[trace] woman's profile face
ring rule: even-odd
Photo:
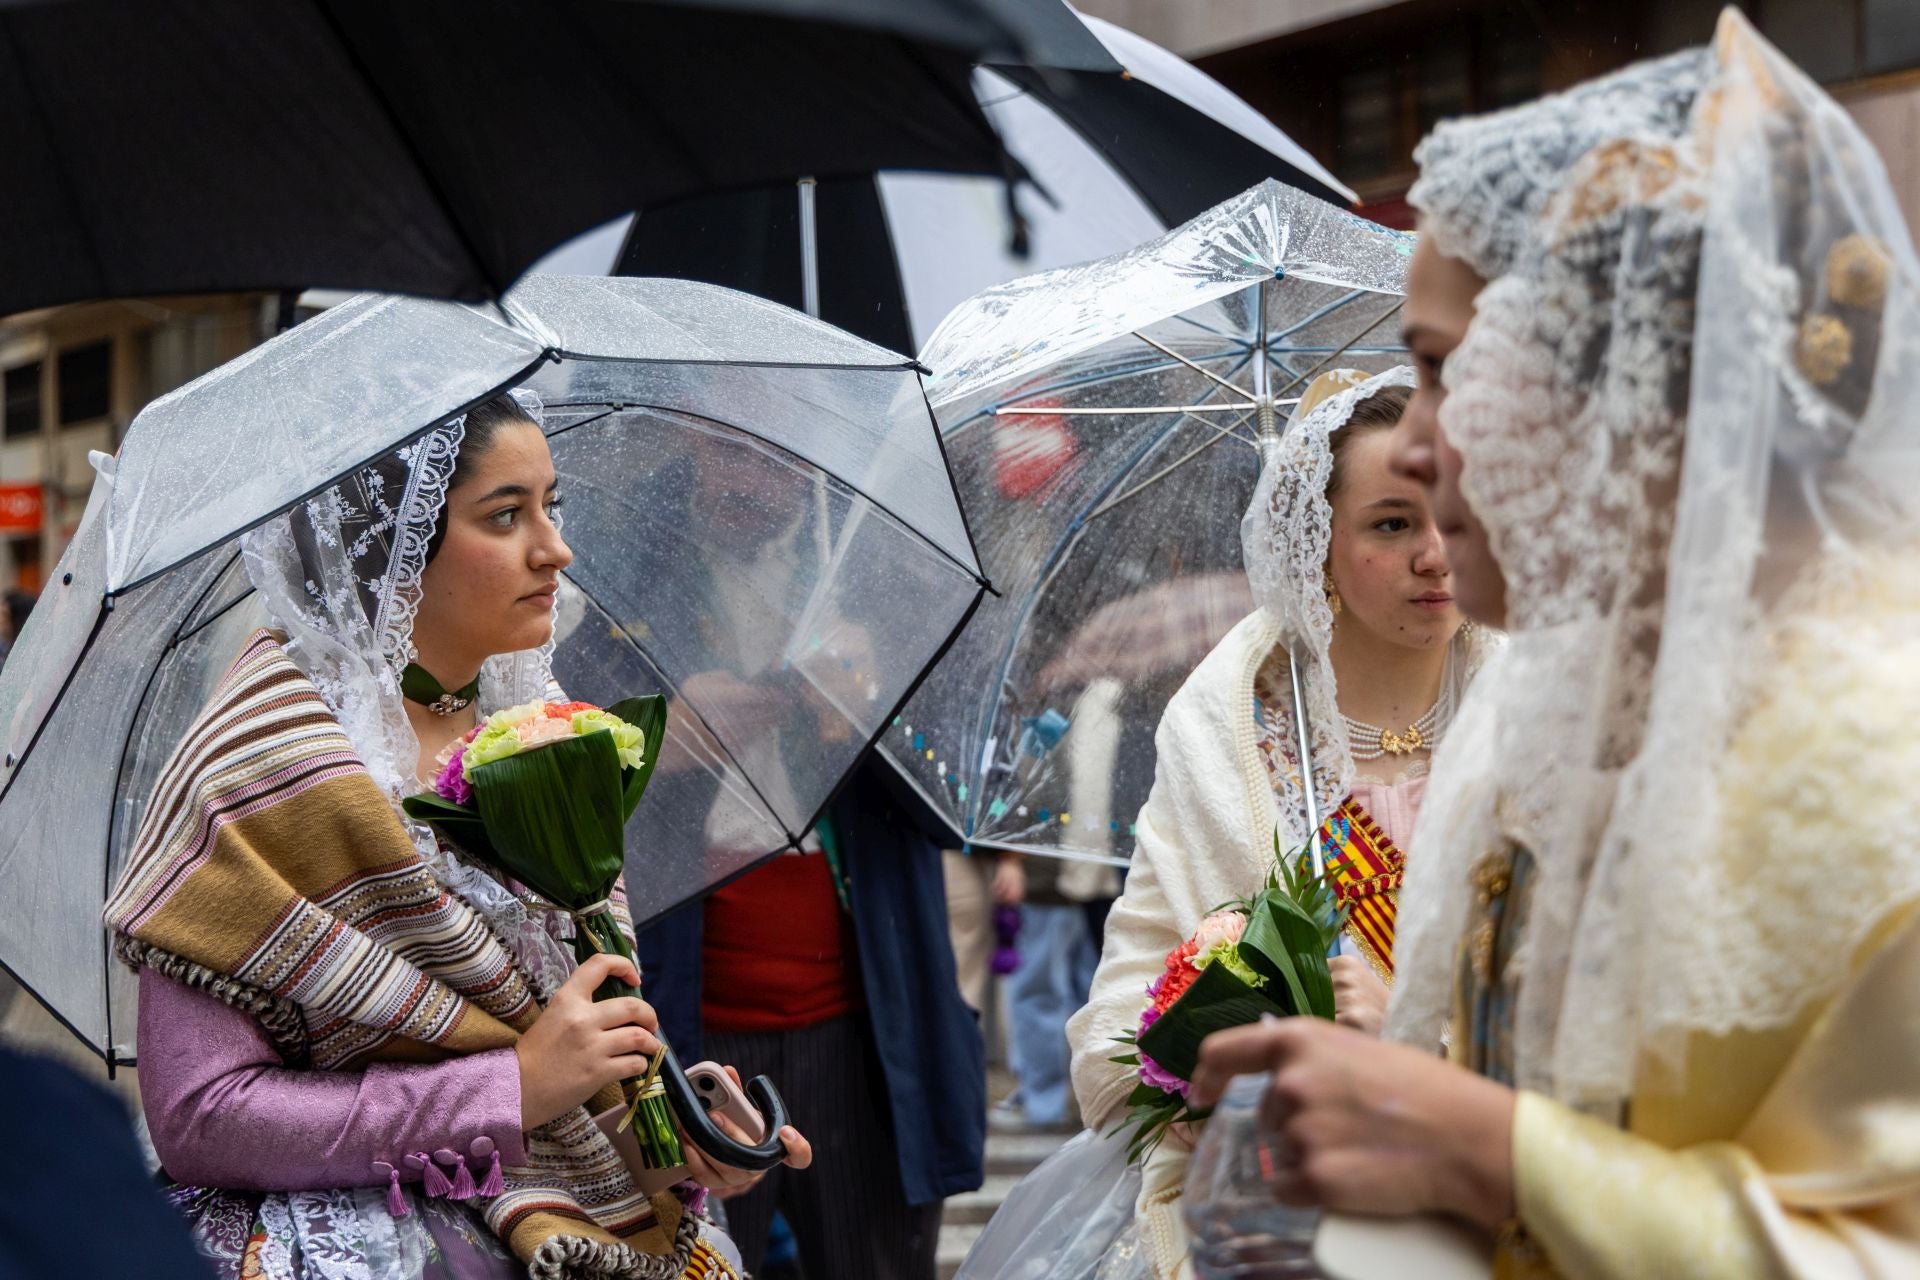
[[[1389,443],[1389,465],[1395,473],[1423,485],[1431,499],[1433,516],[1444,542],[1458,605],[1467,617],[1493,627],[1506,626],[1506,582],[1484,530],[1460,490],[1462,460],[1439,428],[1438,410],[1447,393],[1440,376],[1446,359],[1461,342],[1475,313],[1475,300],[1485,282],[1462,261],[1444,256],[1423,236],[1408,268],[1402,332],[1417,371],[1418,385]]]
[[[445,535],[438,551],[423,572],[413,637],[423,665],[441,681],[469,679],[487,657],[538,647],[550,639],[559,574],[574,559],[555,522],[559,498],[553,460],[543,432],[532,424],[512,424],[495,429],[485,449],[448,493],[444,509]]]
[[[1337,465],[1338,483],[1331,497],[1331,538],[1327,568],[1343,604],[1335,629],[1361,627],[1377,639],[1410,648],[1432,649],[1447,645],[1464,621],[1454,599],[1446,553],[1426,490],[1417,482],[1389,468],[1390,432],[1377,426],[1344,443]]]

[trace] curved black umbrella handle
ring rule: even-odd
[[[764,1136],[759,1144],[746,1144],[726,1134],[708,1114],[670,1045],[659,1073],[669,1103],[679,1122],[686,1140],[715,1161],[731,1167],[754,1172],[769,1170],[783,1162],[787,1153],[779,1135],[789,1122],[785,1103],[767,1076],[758,1076],[746,1083],[744,1092],[765,1121]]]

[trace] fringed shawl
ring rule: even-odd
[[[377,1060],[429,1061],[511,1046],[541,1012],[535,987],[483,915],[445,887],[426,864],[319,693],[270,631],[254,633],[161,773],[124,874],[104,913],[122,958],[203,990],[258,1018],[290,1066],[347,1071]],[[504,1170],[504,1194],[476,1203],[489,1226],[538,1277],[567,1280],[731,1275],[699,1239],[697,1219],[672,1194],[642,1195],[584,1107],[527,1133],[527,1165]],[[602,1110],[619,1102],[617,1085],[588,1105]]]

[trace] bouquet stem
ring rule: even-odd
[[[643,1157],[649,1168],[671,1169],[688,1163],[659,1072],[666,1056],[664,1041],[645,1076],[622,1081],[622,1090],[629,1106],[620,1128],[631,1126]],[[633,961],[632,949],[610,913],[603,911],[590,914],[574,914],[576,933],[575,941],[576,959],[583,961],[594,953],[612,953]],[[620,979],[610,978],[594,991],[596,1001],[640,995],[638,988]]]

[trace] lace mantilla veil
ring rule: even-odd
[[[1280,619],[1296,660],[1301,662],[1319,814],[1330,815],[1353,789],[1356,774],[1348,732],[1338,709],[1336,683],[1329,655],[1335,621],[1322,584],[1331,542],[1332,509],[1326,492],[1333,468],[1332,436],[1349,421],[1356,405],[1389,387],[1414,387],[1414,372],[1408,365],[1371,376],[1345,370],[1321,376],[1344,387],[1315,401],[1310,390],[1280,438],[1263,445],[1263,469],[1242,524],[1243,558],[1254,602]],[[1454,639],[1443,698],[1456,704],[1495,644],[1484,628],[1463,627]],[[1298,778],[1290,775],[1275,790],[1283,823],[1282,844],[1302,846],[1308,837],[1304,799]],[[1287,744],[1295,741],[1291,700],[1270,711],[1284,718]]]
[[[1400,957],[1388,1034],[1417,1044],[1438,1044],[1452,1001],[1455,958],[1474,908],[1471,872],[1478,860],[1516,843],[1536,860],[1513,1035],[1517,1084],[1576,1105],[1617,1106],[1646,1068],[1680,1069],[1691,1034],[1786,1027],[1842,983],[1855,950],[1889,908],[1920,892],[1912,801],[1894,801],[1883,848],[1834,848],[1831,818],[1860,794],[1846,757],[1893,751],[1911,792],[1913,740],[1873,741],[1870,704],[1912,684],[1876,675],[1913,658],[1920,401],[1920,266],[1876,152],[1839,106],[1728,9],[1712,47],[1651,61],[1536,104],[1439,127],[1418,152],[1421,234],[1488,280],[1465,338],[1446,363],[1441,426],[1463,460],[1462,484],[1508,581],[1510,646],[1478,683],[1438,757],[1400,908]],[[1798,722],[1785,759],[1753,760],[1742,736],[1768,715]],[[1833,608],[1872,592],[1876,610]]]
[[[413,774],[419,748],[400,692],[400,673],[413,656],[412,631],[421,578],[466,429],[462,415],[355,471],[336,485],[248,532],[241,541],[245,568],[292,660],[313,681],[419,850],[442,881],[487,916],[504,935],[545,996],[571,971],[567,953],[543,940],[552,936],[551,912],[532,913],[497,880],[444,849],[425,826],[405,817],[399,801],[418,788]],[[552,639],[540,649],[493,657],[481,669],[480,714],[550,695]],[[511,396],[538,423],[543,407],[531,392],[516,389]]]

